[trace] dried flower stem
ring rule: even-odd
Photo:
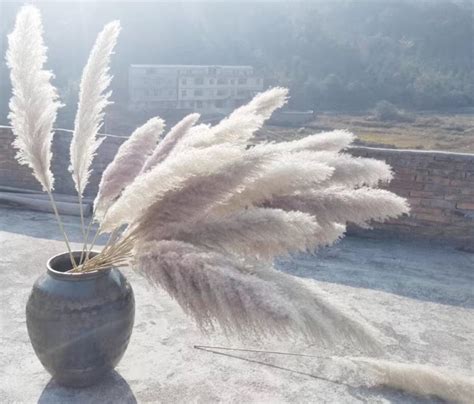
[[[69,240],[66,233],[61,219],[52,193],[50,191],[46,191],[50,199],[50,201],[52,205],[60,230],[62,233],[68,250],[71,262],[73,266],[73,268],[77,268],[77,265],[74,258],[72,254],[72,250],[70,246]]]
[[[113,267],[119,267],[128,265],[128,262],[132,255],[132,251],[135,239],[131,236],[127,236],[121,240],[105,247],[101,252],[78,267],[71,270],[68,272],[90,272],[104,270]]]
[[[79,191],[78,193],[78,197],[80,214],[81,225],[81,229],[83,237],[83,247],[81,252],[80,261],[81,263],[83,260],[85,251],[87,247],[87,240],[88,234],[86,233],[84,217],[84,213],[82,195]]]

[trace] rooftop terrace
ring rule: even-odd
[[[64,249],[52,215],[20,210],[0,209],[0,242],[2,246],[0,269],[2,276],[0,303],[0,403],[94,403],[179,402],[314,402],[321,403],[370,402],[423,403],[422,399],[390,389],[359,387],[365,375],[352,372],[328,356],[357,356],[356,352],[345,349],[331,351],[296,341],[248,341],[228,340],[217,333],[208,337],[201,334],[175,303],[163,292],[149,288],[144,280],[130,269],[123,270],[134,287],[137,307],[135,327],[129,347],[116,372],[101,384],[94,387],[80,390],[62,388],[52,382],[33,352],[26,330],[24,308],[34,280],[43,272],[46,259]],[[384,359],[413,363],[428,364],[469,375],[473,373],[474,343],[474,255],[445,246],[416,242],[348,237],[338,244],[321,252],[315,257],[303,256],[279,262],[280,268],[302,278],[311,287],[318,288],[349,312],[353,311],[382,332],[385,349]],[[285,352],[299,355],[289,355],[208,349],[195,349],[194,344]],[[78,217],[66,217],[66,228],[79,248],[80,230]]]

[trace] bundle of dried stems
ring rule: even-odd
[[[392,178],[391,168],[381,161],[353,157],[342,152],[353,141],[353,135],[344,130],[311,135],[299,140],[251,145],[254,134],[275,111],[286,103],[288,91],[283,88],[274,88],[260,94],[214,126],[202,124],[195,126],[200,115],[189,115],[171,129],[162,141],[158,142],[165,123],[159,118],[153,118],[135,131],[121,146],[116,156],[104,173],[94,205],[94,221],[99,224],[96,234],[90,236],[91,222],[87,227],[82,214],[83,252],[80,262],[75,262],[71,253],[72,272],[90,272],[131,263],[154,284],[163,287],[205,331],[218,326],[226,332],[287,335],[294,332],[323,343],[334,343],[339,338],[368,348],[376,346],[370,327],[361,325],[323,298],[320,292],[308,288],[297,280],[274,269],[271,263],[275,257],[294,252],[311,252],[319,247],[331,244],[343,236],[347,221],[367,226],[373,218],[381,221],[409,212],[406,201],[392,193],[374,188]],[[42,68],[46,58],[40,15],[36,8],[27,5],[19,12],[14,30],[10,36],[7,57],[13,88],[10,117],[16,138],[19,163],[28,165],[54,204],[52,192],[55,179],[50,169],[53,128],[59,103],[56,91],[50,82],[53,76]],[[111,22],[97,37],[82,76],[78,108],[70,151],[71,171],[81,206],[83,193],[88,183],[93,159],[100,144],[97,136],[103,121],[104,109],[109,103],[111,77],[108,72],[110,60],[120,29],[119,22]],[[111,233],[108,243],[98,255],[90,255],[98,234]],[[58,215],[58,220],[70,252],[68,240]]]

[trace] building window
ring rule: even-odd
[[[223,108],[225,104],[224,105],[224,100],[216,100],[215,103],[215,107],[218,108]]]
[[[182,78],[181,80],[181,84],[186,85],[187,83],[187,82],[186,78]]]
[[[230,82],[231,85],[234,85],[235,83],[235,79],[231,79]]]
[[[217,78],[217,84],[222,85],[223,85],[227,84],[227,80],[223,78],[219,78],[218,80]]]
[[[215,80],[211,78],[209,81],[209,82],[212,86],[215,82]]]
[[[198,108],[202,108],[203,106],[203,102],[201,101],[196,101],[196,107]]]
[[[203,90],[201,89],[195,89],[194,92],[194,96],[203,96]]]
[[[247,82],[247,78],[243,77],[240,77],[238,80],[238,84],[246,84]]]
[[[181,92],[181,96],[184,97],[187,95],[187,91],[186,90],[182,90]]]
[[[249,95],[247,90],[238,90],[237,93],[238,96],[247,96]]]
[[[155,73],[155,69],[153,68],[148,68],[146,69],[145,70],[145,74],[150,75]]]
[[[225,96],[227,92],[225,89],[218,89],[217,92],[217,96]]]
[[[198,77],[194,78],[194,84],[197,85],[203,85],[204,83],[204,79],[201,77]]]

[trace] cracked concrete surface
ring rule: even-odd
[[[129,269],[123,271],[132,283],[136,297],[136,323],[128,350],[117,369],[99,385],[85,389],[66,389],[55,384],[38,361],[30,345],[26,329],[24,307],[33,282],[44,270],[44,264],[49,256],[65,250],[52,215],[16,210],[0,209],[0,269],[2,277],[0,283],[0,403],[179,403],[184,402],[207,403],[211,402],[260,403],[348,403],[361,402],[380,403],[393,402],[404,403],[433,402],[393,390],[356,387],[364,378],[363,374],[352,375],[325,356],[354,356],[358,354],[345,348],[329,351],[297,341],[250,341],[228,340],[218,334],[204,337],[165,293],[149,288],[144,280]],[[473,375],[474,337],[474,255],[444,246],[418,242],[366,239],[350,237],[312,257],[304,256],[282,260],[278,264],[281,269],[305,279],[310,287],[319,288],[349,312],[354,311],[384,334],[385,359],[414,363],[430,364],[469,375]],[[194,349],[193,345],[205,345],[297,353],[308,356],[293,356],[270,353]],[[66,229],[78,248],[80,231],[77,218],[66,218]]]

